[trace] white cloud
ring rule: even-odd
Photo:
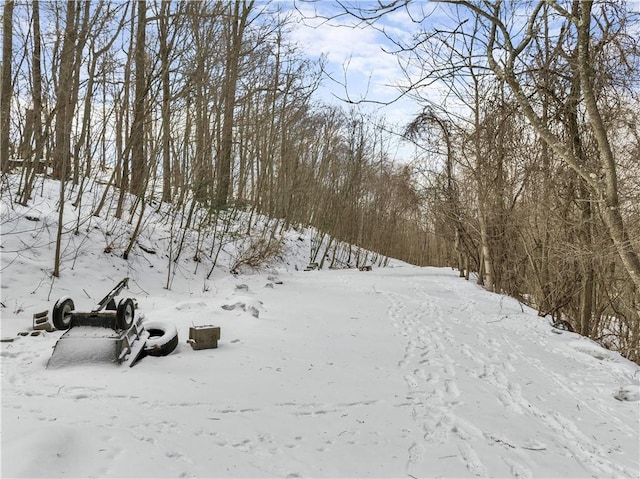
[[[374,101],[388,101],[398,95],[395,86],[399,82],[401,75],[396,58],[383,50],[384,45],[389,43],[384,34],[373,28],[354,27],[351,20],[345,17],[325,21],[315,18],[312,10],[307,9],[302,12],[306,19],[300,21],[293,30],[292,37],[304,50],[311,57],[325,56],[327,60],[327,72],[336,82],[345,83],[349,97],[355,100],[365,96]],[[344,88],[334,82],[329,81],[324,85],[335,94],[342,97],[346,95]]]

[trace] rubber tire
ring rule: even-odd
[[[130,298],[125,298],[120,301],[117,308],[116,315],[116,324],[117,328],[125,330],[131,327],[133,323],[135,315],[135,308],[133,300]]]
[[[59,299],[55,304],[52,311],[52,317],[53,323],[55,328],[59,330],[65,330],[69,329],[71,321],[72,312],[75,308],[74,303],[72,299],[68,297],[64,297]]]
[[[178,335],[176,327],[170,322],[154,320],[143,322],[143,327],[150,335],[145,343],[144,350],[146,355],[153,356],[166,356],[175,350],[178,344]]]

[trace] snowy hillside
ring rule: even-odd
[[[165,289],[167,230],[149,224],[143,240],[156,249],[152,254],[136,247],[129,263],[103,249],[107,221],[96,218],[77,235],[69,234],[62,278],[50,281],[56,196],[38,198],[29,211],[2,205],[2,337],[14,340],[1,343],[2,379],[2,477],[640,477],[639,399],[640,375],[637,365],[573,333],[555,330],[542,318],[510,298],[488,293],[449,269],[419,268],[393,261],[389,268],[302,271],[309,259],[310,238],[303,232],[289,232],[281,260],[262,271],[233,276],[221,267],[206,281],[206,265],[197,266],[186,254],[170,290]],[[144,319],[162,319],[175,323],[181,341],[175,351],[167,357],[147,357],[131,368],[106,364],[80,364],[69,368],[45,369],[61,331],[25,337],[16,334],[30,329],[32,313],[51,308],[57,297],[72,295],[78,310],[89,310],[122,277],[132,278],[126,296],[136,297]],[[220,325],[222,334],[218,349],[194,351],[186,342],[190,325]]]

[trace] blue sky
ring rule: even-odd
[[[376,24],[378,29],[365,26],[353,26],[357,22],[353,17],[343,16],[329,20],[315,18],[314,11],[326,17],[333,17],[340,11],[335,1],[324,1],[313,3],[296,0],[298,22],[292,32],[293,38],[310,57],[315,58],[325,54],[327,61],[327,72],[335,81],[328,78],[324,80],[319,95],[323,100],[337,103],[346,98],[353,101],[367,100],[358,106],[365,111],[375,111],[381,114],[391,123],[403,126],[410,122],[420,110],[420,106],[414,101],[408,98],[399,98],[399,85],[406,81],[396,56],[383,50],[394,50],[394,46],[379,29],[383,27],[391,37],[408,39],[420,29],[420,25],[415,23],[406,9],[401,9],[387,15]],[[414,18],[420,18],[438,8],[434,2],[418,2],[410,8],[419,10]],[[406,144],[402,149],[404,154],[409,154]],[[373,5],[375,2],[364,2]]]
[[[294,39],[301,44],[308,55],[315,57],[326,54],[329,72],[338,81],[347,83],[347,91],[341,86],[327,82],[327,88],[342,97],[349,95],[352,100],[361,100],[368,90],[370,99],[387,101],[395,96],[395,90],[389,87],[400,80],[396,58],[391,55],[384,53],[382,49],[388,42],[382,33],[372,28],[353,27],[351,18],[344,17],[326,21],[313,18],[313,5],[298,4],[307,19],[301,19],[294,31]],[[323,2],[315,6],[325,15],[330,15],[337,11],[332,2]]]

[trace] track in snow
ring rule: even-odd
[[[542,455],[552,466],[551,471],[562,471],[568,459],[587,475],[635,477],[638,473],[637,453],[628,467],[621,466],[615,457],[627,437],[637,445],[638,423],[626,421],[616,409],[610,395],[590,397],[589,375],[592,371],[606,368],[587,360],[585,370],[563,367],[561,372],[542,359],[548,348],[549,329],[534,323],[543,321],[523,311],[510,299],[487,294],[467,283],[458,289],[426,275],[421,281],[404,279],[404,292],[384,292],[390,304],[388,314],[391,323],[406,339],[406,347],[398,367],[406,382],[412,417],[418,427],[416,437],[409,448],[406,474],[416,477],[439,475],[467,475],[462,472],[451,473],[453,468],[438,463],[455,460],[463,464],[470,475],[481,477],[504,475],[503,469],[495,470],[496,455],[513,477],[533,477],[541,474],[536,470]],[[618,444],[604,444],[601,438],[583,430],[579,422],[587,417],[600,423],[595,427],[617,428],[620,436]],[[592,356],[595,350],[604,358],[614,357],[580,337],[574,341],[587,343],[574,349]],[[489,297],[502,310],[504,300],[510,304],[500,315],[487,306]],[[575,364],[576,356],[566,349],[560,353]],[[480,388],[487,401],[480,403],[475,396]],[[623,374],[616,378],[623,382],[630,379]],[[433,297],[433,291],[440,291],[443,296]],[[495,449],[485,460],[488,449]],[[516,320],[517,328],[508,327]]]
[[[215,292],[189,298],[159,289],[139,302],[148,318],[175,321],[182,341],[175,353],[165,358],[146,358],[132,369],[88,365],[51,372],[43,368],[59,333],[2,344],[2,476],[258,477],[638,477],[638,402],[618,401],[613,396],[621,386],[636,385],[634,365],[572,333],[554,334],[547,322],[511,299],[489,294],[446,269],[402,267],[369,272],[345,271],[282,273],[283,286],[265,289],[266,278],[260,275],[242,277],[249,290],[236,290],[235,278],[218,284]],[[189,325],[214,323],[223,327],[218,350],[193,351],[184,343]],[[246,308],[223,308],[240,302],[260,310],[257,318]]]

